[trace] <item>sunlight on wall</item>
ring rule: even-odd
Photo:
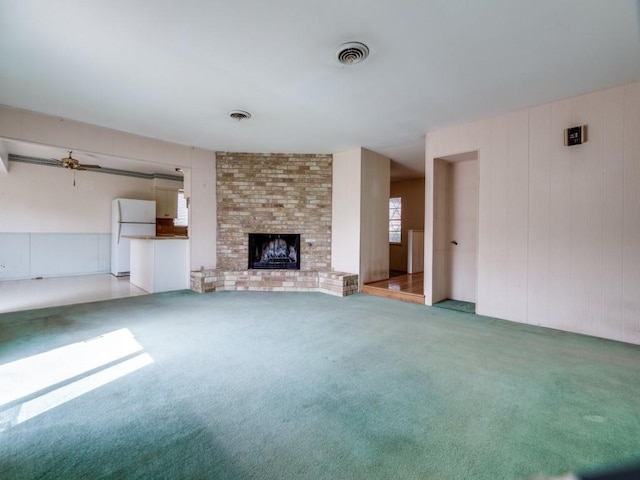
[[[30,419],[79,396],[153,363],[152,357],[146,353],[141,353],[95,373],[85,376],[86,373],[130,356],[144,349],[136,340],[131,331],[125,328],[89,340],[72,344],[43,353],[5,364],[0,366],[0,409],[22,398],[31,396],[46,389],[41,395],[0,411],[0,431]],[[62,383],[65,383],[54,390],[49,388]]]

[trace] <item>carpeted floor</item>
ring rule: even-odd
[[[446,299],[435,304],[433,306],[472,314],[475,313],[475,303],[457,300],[450,299]]]
[[[582,472],[640,461],[640,347],[365,295],[341,298],[309,293],[224,292],[201,295],[186,291],[0,315],[0,365],[125,328],[132,332],[142,349],[154,362],[22,422],[6,422],[0,434],[0,479],[140,478],[301,479],[516,479],[571,470]],[[0,417],[57,390],[102,373],[130,357],[126,357],[0,406]]]

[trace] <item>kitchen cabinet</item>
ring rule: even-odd
[[[161,188],[155,188],[156,210],[156,218],[176,218],[178,210],[178,190]]]
[[[131,256],[130,283],[150,293],[187,289],[190,285],[189,256],[189,242],[187,237],[130,236]]]

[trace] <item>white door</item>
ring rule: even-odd
[[[448,298],[475,303],[476,301],[477,257],[478,189],[478,176],[477,161],[463,161],[451,163],[449,210],[448,226],[449,230],[449,242],[447,246],[449,251],[449,277],[450,281]]]

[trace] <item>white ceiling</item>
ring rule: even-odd
[[[362,146],[392,157],[394,178],[410,178],[424,174],[424,134],[434,129],[603,88],[640,80],[639,0],[319,0],[314,2],[301,0],[0,0],[0,104],[12,106],[211,150],[269,152],[332,153]],[[370,57],[362,64],[344,67],[333,58],[338,45],[348,41],[361,41],[370,47]],[[254,117],[241,123],[230,119],[226,114],[235,108],[249,111]]]

